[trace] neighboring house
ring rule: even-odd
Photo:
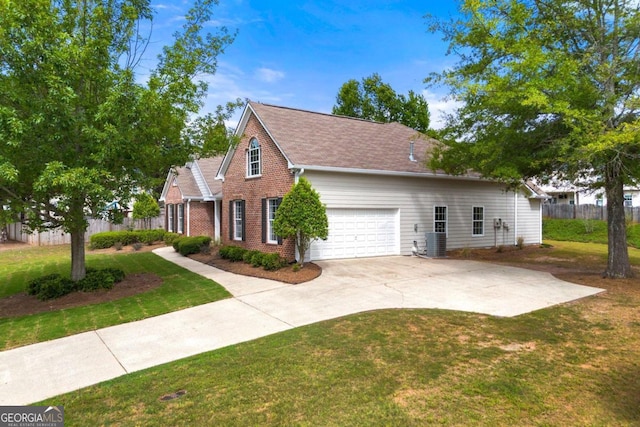
[[[586,194],[581,189],[571,184],[568,183],[564,184],[559,184],[551,185],[553,184],[539,185],[539,188],[550,197],[544,203],[563,205],[576,205],[583,204],[582,197]]]
[[[568,183],[556,183],[552,184],[540,185],[540,187],[550,198],[546,203],[565,205],[587,205],[606,206],[606,197],[604,194],[604,189],[594,190],[578,186]],[[624,186],[624,207],[640,207],[640,189],[636,187]]]
[[[193,160],[185,165],[169,172],[160,199],[164,203],[165,215],[165,230],[189,236],[205,235],[220,240],[221,203],[222,197],[222,183],[214,178],[224,157],[218,157]]]
[[[244,111],[236,132],[241,138],[240,143],[227,152],[217,175],[223,182],[222,242],[270,252],[278,252],[290,260],[296,258],[292,239],[278,239],[271,226],[280,201],[300,176],[306,176],[326,206],[329,223],[328,240],[313,242],[309,253],[312,260],[390,255],[410,255],[415,240],[423,250],[426,232],[445,232],[447,248],[482,247],[516,244],[519,237],[527,244],[537,244],[542,242],[541,202],[544,196],[533,186],[511,191],[503,185],[471,175],[458,177],[428,170],[425,165],[425,157],[434,140],[398,123],[379,123],[346,117],[249,102]]]
[[[588,204],[594,204],[598,206],[606,206],[606,197],[603,189],[598,191],[585,191],[581,196],[579,204],[583,205]],[[623,189],[624,193],[624,207],[640,207],[640,190],[636,187],[625,186]]]

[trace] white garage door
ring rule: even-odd
[[[398,211],[393,209],[326,209],[329,223],[329,238],[325,241],[316,241],[312,243],[310,253],[312,260],[318,260],[393,255],[399,254]]]

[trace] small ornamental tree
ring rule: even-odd
[[[310,183],[305,177],[301,178],[284,197],[276,212],[273,227],[276,234],[284,238],[294,237],[299,257],[298,264],[303,267],[306,253],[312,241],[319,239],[327,240],[328,234],[328,221],[326,213],[326,208],[320,201],[319,194],[312,188]]]
[[[160,208],[157,202],[154,197],[147,193],[142,193],[137,195],[133,207],[133,211],[132,215],[135,220],[141,219],[144,223],[144,228],[146,229],[150,228],[150,220],[160,215]]]

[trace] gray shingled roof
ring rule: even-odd
[[[175,177],[179,188],[184,199],[189,198],[199,199],[217,195],[222,193],[222,182],[215,179],[219,168],[222,162],[223,156],[204,158],[190,162],[185,166],[176,168],[177,175]],[[200,187],[194,174],[194,163],[196,163],[206,184],[211,192],[211,194],[204,194]]]
[[[179,189],[180,189],[183,198],[196,197],[203,197],[200,191],[193,175],[191,167],[189,162],[186,166],[176,168],[176,174],[175,178]]]
[[[224,157],[223,155],[215,157],[198,159],[197,162],[199,166],[206,183],[210,190],[212,195],[221,194],[222,192],[222,181],[215,179],[219,168],[221,164]]]
[[[356,169],[395,172],[426,173],[430,172],[425,165],[426,152],[436,141],[400,123],[380,123],[346,117],[251,102],[249,105],[274,139],[292,165],[296,166]],[[417,161],[413,162],[409,159],[410,151],[410,142],[414,142],[414,157]]]

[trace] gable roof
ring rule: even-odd
[[[215,178],[224,156],[218,156],[216,157],[199,159],[188,162],[185,166],[175,168],[175,170],[170,171],[165,182],[160,201],[165,201],[169,189],[175,180],[183,199],[210,201],[221,198],[222,192],[222,183]]]
[[[425,167],[427,152],[437,141],[400,123],[382,123],[348,117],[259,103],[248,101],[235,135],[242,135],[251,116],[255,116],[267,132],[289,164],[289,168],[383,174],[417,174],[446,176],[441,172],[435,173]],[[236,149],[232,148],[227,154],[220,169],[219,177],[223,177]],[[413,160],[409,159],[413,144]]]

